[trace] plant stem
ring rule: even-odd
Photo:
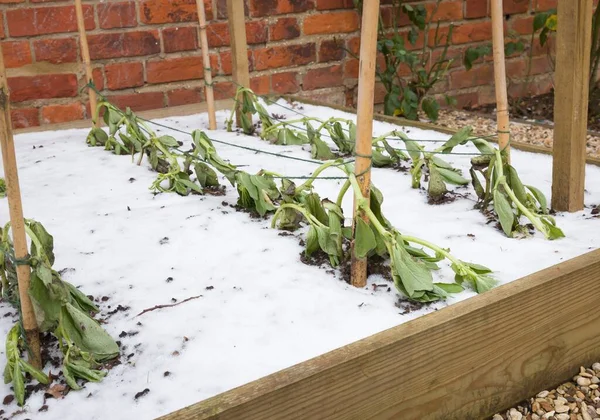
[[[316,225],[323,228],[327,228],[327,226],[321,222],[299,205],[290,203],[286,203],[279,206],[274,215],[271,222],[271,228],[275,228],[277,220],[280,214],[284,209],[289,208],[293,209],[301,213],[310,224]]]
[[[499,185],[501,185],[506,193],[517,207],[523,214],[526,217],[530,220],[535,227],[547,237],[549,236],[545,225],[541,222],[539,217],[533,213],[524,205],[520,202],[510,187],[509,187],[505,177],[499,178]]]
[[[434,244],[420,238],[415,237],[401,234],[401,238],[406,241],[418,244],[428,248],[442,255],[453,263],[457,265],[464,265],[464,263],[453,256],[449,252],[442,248]]]
[[[343,198],[351,185],[351,182],[348,178],[348,180],[346,180],[341,189],[339,193],[336,201],[336,205],[339,207],[343,206],[342,205]]]
[[[332,160],[320,166],[312,173],[311,178],[307,180],[302,184],[296,188],[295,193],[297,194],[306,189],[310,188],[312,185],[316,177],[326,169],[334,165],[336,165],[340,163],[342,163],[337,160]]]

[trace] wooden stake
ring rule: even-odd
[[[377,44],[377,36],[380,0],[371,0],[363,3],[360,54],[357,117],[357,130],[355,168],[355,174],[363,196],[369,199],[370,195],[371,162],[373,131],[374,96]],[[366,286],[367,274],[367,258],[357,258],[352,248],[351,277],[352,286],[361,287]],[[358,217],[365,217],[357,209],[357,201],[355,197],[354,202],[354,221]]]
[[[233,73],[233,81],[237,84],[236,88],[240,86],[250,88],[249,66],[247,52],[248,51],[246,34],[244,8],[244,0],[227,0],[227,8],[230,36]],[[241,126],[240,105],[239,101],[236,110],[236,115],[237,125]]]
[[[19,183],[10,112],[9,94],[2,48],[0,44],[0,144],[3,162],[6,187],[14,249],[16,259],[25,260],[28,256],[28,252]],[[41,359],[39,330],[31,300],[28,293],[30,282],[30,266],[21,263],[16,268],[23,326],[24,327],[30,363],[38,369],[42,366]]]
[[[206,20],[204,0],[196,0],[200,33],[200,40],[202,52],[204,69],[205,93],[208,108],[209,126],[209,130],[214,130],[217,128],[216,119],[214,99],[214,93],[212,83],[212,73],[209,54],[209,50],[206,31]]]
[[[81,0],[75,0],[76,17],[79,34],[82,58],[86,77],[86,84],[93,80],[93,74],[90,57],[84,20],[83,10]],[[88,93],[92,120],[95,127],[98,127],[97,108],[97,104],[96,93],[92,89],[88,89]]]
[[[589,91],[589,77],[592,17],[592,0],[560,0],[558,4],[557,51],[556,58],[554,124],[552,206],[555,210],[574,212],[584,208],[586,144]]]
[[[504,22],[503,5],[502,0],[491,0],[491,7],[494,69],[497,116],[498,143],[501,150],[505,150],[507,158],[510,162],[510,149],[509,145],[510,137],[510,130],[507,91],[505,60],[504,31],[503,26]]]

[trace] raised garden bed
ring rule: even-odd
[[[203,196],[153,195],[147,190],[157,174],[132,164],[129,156],[117,156],[84,145],[88,130],[66,130],[23,134],[16,139],[26,217],[39,219],[55,237],[57,266],[64,269],[63,277],[98,298],[107,331],[120,338],[123,353],[122,364],[113,368],[101,384],[91,384],[58,402],[38,391],[29,398],[26,414],[42,418],[103,418],[108,405],[122,417],[153,418],[213,396],[201,406],[170,416],[174,418],[206,418],[219,413],[227,418],[309,418],[366,418],[378,415],[407,418],[474,418],[471,414],[489,415],[550,384],[560,382],[574,365],[591,363],[598,355],[590,340],[600,334],[593,326],[598,316],[581,310],[599,299],[593,285],[600,273],[600,256],[597,251],[537,274],[531,274],[598,248],[596,207],[578,213],[555,216],[567,238],[547,242],[539,233],[527,239],[508,239],[474,207],[475,197],[471,187],[456,189],[455,200],[439,206],[428,205],[424,191],[411,188],[410,175],[402,169],[373,169],[373,181],[385,195],[384,208],[388,219],[402,231],[450,248],[458,258],[489,266],[501,285],[527,275],[532,276],[452,306],[476,294],[465,290],[442,303],[416,304],[401,300],[381,271],[370,277],[367,289],[354,289],[345,282],[343,271],[302,263],[299,235],[271,229],[268,221],[235,210],[236,194],[232,189]],[[219,154],[253,173],[263,168],[290,176],[306,176],[315,169],[315,165],[218,144]],[[514,151],[512,159],[524,182],[537,185],[548,196],[550,191],[551,159],[546,155]],[[219,130],[208,134],[213,138],[255,149],[306,159],[311,155],[300,146],[275,146],[257,138]],[[446,140],[448,133],[376,121],[375,135],[398,127],[416,140]],[[160,123],[186,131],[206,127],[206,115],[164,118]],[[588,166],[588,204],[600,204],[600,167]],[[300,111],[308,116],[355,118],[338,110],[305,104]],[[322,197],[336,197],[342,180],[317,180],[314,187]],[[220,396],[215,395],[317,356],[314,360]],[[6,333],[15,314],[9,306],[2,307],[1,333]],[[468,171],[470,155],[451,155],[447,161]],[[454,275],[445,263],[435,279],[452,279]],[[188,135],[157,128],[189,144]],[[564,310],[560,315],[550,307],[550,299],[557,299]],[[373,337],[325,355],[319,355],[377,333]],[[291,118],[292,112],[275,106],[270,111]],[[193,298],[183,304],[141,313],[158,305],[175,304]],[[19,410],[13,402],[4,407],[5,416]],[[346,216],[352,214],[349,196],[343,206]],[[220,129],[229,113],[219,112]],[[463,146],[455,151],[467,153],[475,148]]]

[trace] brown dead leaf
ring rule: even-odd
[[[45,395],[48,397],[52,397],[56,399],[62,399],[68,392],[68,388],[66,385],[60,384],[53,384],[47,391],[46,389]]]

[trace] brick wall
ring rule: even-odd
[[[197,36],[196,0],[144,0],[96,1],[84,0],[84,11],[96,86],[116,104],[142,110],[194,103],[203,100],[202,63]],[[345,49],[358,53],[360,21],[351,0],[246,0],[247,24],[252,88],[260,94],[273,93],[299,94],[336,104],[355,105],[358,63]],[[13,111],[13,123],[17,128],[88,118],[89,114],[86,95],[80,93],[85,86],[73,4],[72,0],[0,0],[0,36],[7,66]],[[491,42],[491,26],[487,0],[444,0],[434,19],[442,21],[442,31],[452,22],[456,25],[449,54],[457,59],[447,79],[436,88],[436,92],[454,94],[462,105],[493,102],[493,70],[490,59],[479,63],[468,73],[462,66],[462,55],[468,46]],[[217,85],[215,94],[218,99],[231,96],[235,89],[230,80],[231,62],[225,0],[204,0],[209,22],[208,34],[212,67]],[[532,66],[533,78],[526,81],[527,60],[525,55],[510,57],[507,62],[511,95],[547,92],[553,84],[546,52],[535,42]],[[532,11],[554,7],[557,0],[505,0],[506,29],[522,35],[528,45],[533,20]],[[378,87],[375,101],[381,102],[384,92]],[[389,15],[389,5],[383,0],[382,13]],[[420,1],[431,10],[435,1]]]

